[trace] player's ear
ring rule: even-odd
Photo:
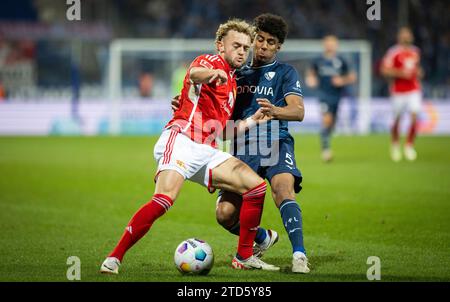
[[[216,47],[219,53],[225,52],[224,51],[224,46],[222,41],[217,41],[216,43]]]

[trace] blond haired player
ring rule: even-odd
[[[154,156],[159,165],[155,179],[156,183],[154,194],[150,202],[142,206],[134,215],[128,224],[119,242],[100,267],[102,273],[117,273],[126,251],[148,232],[154,221],[167,212],[180,193],[183,183],[187,179],[205,186],[211,193],[217,188],[241,194],[243,201],[240,215],[241,223],[240,235],[236,257],[231,261],[235,269],[250,269],[279,270],[279,268],[264,262],[253,255],[253,243],[261,218],[266,188],[266,183],[254,171],[241,161],[227,153],[216,149],[216,139],[225,127],[225,123],[233,112],[236,94],[235,70],[245,63],[254,37],[253,28],[246,22],[234,19],[220,25],[216,34],[216,46],[218,53],[201,55],[192,62],[185,77],[180,100],[180,106],[166,126],[154,148]],[[237,126],[240,131],[264,116],[260,111]]]

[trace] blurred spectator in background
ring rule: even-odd
[[[16,39],[14,40],[2,38],[2,35],[0,31],[0,77],[1,81],[0,86],[0,97],[6,98],[6,91],[11,92],[16,91],[20,89],[24,91],[31,89],[34,85],[34,78],[35,72],[34,68],[35,60],[35,42],[25,39]]]
[[[9,46],[6,40],[2,35],[0,32],[0,66],[2,65],[9,52]]]
[[[6,91],[3,85],[2,80],[0,77],[0,102],[3,102],[6,98]]]
[[[374,68],[379,63],[386,49],[396,41],[394,36],[387,34],[396,30],[402,22],[410,25],[413,32],[416,36],[416,43],[423,50],[422,59],[425,69],[424,92],[431,97],[448,97],[448,87],[450,80],[449,67],[449,40],[450,30],[448,20],[443,12],[450,11],[450,2],[439,0],[392,0],[383,2],[380,21],[371,21],[366,19],[367,1],[355,0],[336,1],[332,0],[285,0],[281,1],[261,0],[213,0],[209,1],[191,0],[114,0],[110,5],[119,4],[120,12],[127,17],[119,20],[127,25],[128,35],[138,38],[205,38],[211,36],[216,25],[232,16],[246,19],[250,19],[265,11],[270,11],[284,17],[289,24],[291,39],[317,39],[332,31],[342,39],[368,39],[372,45]],[[380,74],[375,74],[372,85],[374,96],[387,96],[389,92],[386,83]]]
[[[153,75],[149,72],[143,72],[139,77],[139,91],[140,97],[145,98],[150,97],[152,94],[154,80]]]
[[[184,61],[173,71],[171,79],[171,87],[172,95],[175,96],[181,94],[181,90],[183,86],[184,77],[185,77],[187,69],[188,69],[189,63],[185,61]]]
[[[82,8],[83,24],[103,24],[113,35],[106,34],[107,39],[120,38],[207,38],[214,34],[215,26],[231,17],[250,19],[266,11],[270,11],[285,18],[289,26],[291,39],[317,39],[329,32],[335,33],[342,39],[364,39],[371,42],[373,57],[373,66],[377,67],[386,49],[395,42],[395,37],[387,33],[393,32],[401,25],[409,24],[416,38],[416,43],[422,50],[422,59],[425,76],[423,80],[423,91],[426,96],[434,98],[448,98],[450,78],[450,27],[445,12],[450,11],[450,1],[438,0],[392,0],[383,2],[380,21],[371,21],[366,19],[367,1],[355,0],[336,1],[332,0],[211,0],[207,1],[195,0],[97,0],[83,2]],[[64,1],[40,0],[2,0],[0,4],[0,35],[4,34],[7,43],[0,43],[0,62],[6,53],[13,52],[9,60],[19,57],[35,57],[36,69],[36,84],[55,87],[70,86],[69,77],[60,76],[66,71],[63,63],[49,64],[47,62],[68,62],[69,51],[60,45],[64,45],[75,36],[61,32],[64,23],[67,6]],[[82,61],[81,71],[87,84],[101,86],[102,82],[101,63],[97,62],[95,54],[102,46],[94,31],[80,28],[76,36],[90,34],[92,43],[83,43],[83,53],[90,52]],[[372,85],[372,95],[377,96],[387,96],[389,91],[386,83],[380,74],[375,74]],[[162,80],[165,84],[164,91],[173,93],[174,86],[170,87],[170,70],[162,79],[159,71],[155,82]],[[13,40],[20,41],[31,37],[39,47],[34,56],[30,42],[9,43]],[[123,79],[125,83],[131,82],[135,85],[135,74]],[[49,35],[54,41],[47,48],[43,42]],[[20,24],[32,24],[32,30],[23,29]],[[4,85],[8,88],[11,81],[4,76]],[[19,26],[11,30],[10,23],[18,22]],[[36,39],[36,35],[45,31],[44,39],[40,40],[42,35]],[[158,94],[156,82],[153,91],[154,95]]]

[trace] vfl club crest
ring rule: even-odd
[[[265,78],[269,81],[271,81],[275,75],[277,73],[275,72],[266,72],[264,75]]]

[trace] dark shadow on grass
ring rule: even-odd
[[[335,263],[344,261],[345,259],[342,254],[338,254],[334,253],[336,254],[329,254],[313,256],[309,257],[308,259],[310,263],[310,268],[312,269],[317,268],[327,263]]]
[[[312,256],[308,258],[310,263],[310,267],[312,270],[321,266],[327,263],[334,263],[344,261],[344,257],[339,254],[328,254],[324,255]],[[290,272],[291,267],[292,259],[291,257],[274,257],[266,256],[261,259],[268,263],[280,266],[282,271]],[[233,256],[229,255],[229,260],[225,259],[218,261],[216,260],[214,265],[222,267],[231,266],[231,260]]]
[[[371,281],[367,280],[366,275],[364,274],[315,274],[313,270],[310,275],[313,276],[314,281],[319,281],[319,282],[323,281],[338,282],[435,282],[450,281],[442,277],[433,277],[435,276],[427,277],[411,276],[389,275],[381,275],[381,280],[375,280]]]

